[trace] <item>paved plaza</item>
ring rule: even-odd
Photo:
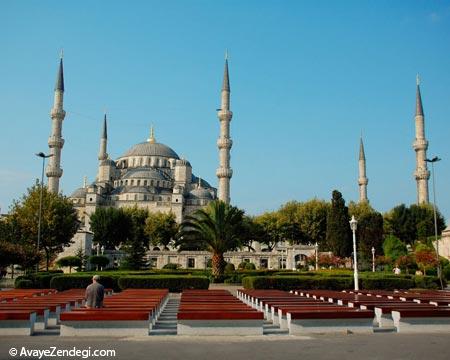
[[[50,349],[54,346],[58,349],[90,349],[115,350],[116,356],[110,358],[119,359],[156,359],[160,360],[169,359],[197,360],[204,359],[224,360],[251,359],[354,359],[387,359],[391,360],[402,359],[448,359],[450,352],[450,334],[420,334],[416,335],[406,334],[380,333],[367,335],[334,335],[306,337],[284,336],[235,337],[184,337],[162,336],[135,338],[112,339],[104,338],[68,338],[62,339],[57,336],[21,337],[0,337],[0,360],[13,359],[35,359],[39,357],[10,356],[9,351],[13,347],[20,352],[23,346],[28,350],[37,349]],[[80,357],[63,357],[68,359],[84,358]],[[53,357],[45,357],[41,359],[49,359]],[[104,359],[108,357],[98,357]]]

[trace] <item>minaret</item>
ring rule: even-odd
[[[217,143],[219,150],[219,167],[216,172],[219,181],[218,188],[218,198],[226,203],[230,203],[230,180],[233,173],[230,164],[230,150],[232,146],[232,141],[230,138],[230,122],[233,114],[230,110],[230,90],[228,66],[228,57],[226,53],[225,58],[225,62],[224,75],[221,96],[221,108],[218,112],[218,117],[220,121],[220,135]]]
[[[367,191],[368,179],[366,175],[366,161],[363,142],[362,137],[360,139],[359,160],[359,176],[358,180],[359,188],[359,203],[368,202]]]
[[[64,85],[63,64],[63,57],[61,52],[59,68],[56,80],[54,98],[54,104],[51,110],[52,127],[51,134],[48,141],[51,156],[49,159],[49,163],[46,170],[46,174],[48,178],[48,189],[50,192],[57,193],[59,192],[59,180],[63,173],[63,171],[60,166],[61,158],[61,150],[64,144],[64,141],[62,137],[62,122],[64,119],[66,113],[63,108]]]
[[[416,153],[416,169],[414,174],[417,184],[417,204],[428,204],[429,200],[428,184],[428,180],[430,177],[430,173],[427,168],[426,155],[426,151],[428,147],[428,142],[425,137],[425,133],[424,116],[420,88],[420,80],[417,74],[416,102],[415,125],[416,137],[413,146]]]
[[[102,161],[108,159],[107,148],[107,116],[105,112],[104,117],[104,119],[102,133],[100,140],[100,147],[98,156],[98,160]]]

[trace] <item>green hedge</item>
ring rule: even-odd
[[[283,290],[306,289],[318,289],[337,290],[350,289],[354,287],[353,282],[353,277],[348,277],[339,276],[333,277],[329,275],[325,276],[308,276],[303,275],[299,276],[244,277],[242,281],[244,288],[249,289],[276,289]],[[386,274],[371,275],[363,274],[359,279],[359,284],[361,289],[372,290],[377,289],[388,290],[418,288],[433,289],[438,288],[440,283],[438,277],[424,276],[402,276]]]
[[[276,289],[280,290],[309,289],[317,289],[340,290],[351,288],[353,283],[353,278],[333,277],[329,276],[325,277],[307,276],[291,276],[273,277],[267,276],[269,277],[245,277],[242,282],[245,289]]]
[[[414,280],[408,278],[402,277],[363,277],[359,279],[359,284],[361,289],[370,290],[377,290],[375,289],[384,290],[409,289],[414,287]]]
[[[193,276],[156,276],[126,276],[119,278],[118,284],[121,289],[134,288],[151,288],[168,289],[172,292],[180,292],[185,289],[209,289],[209,280],[207,277]]]
[[[434,276],[414,276],[414,280],[415,286],[416,288],[431,289],[440,289],[440,281],[438,277]],[[444,288],[446,285],[446,281],[443,277],[443,282]]]
[[[50,287],[58,290],[59,291],[67,290],[73,288],[85,288],[92,283],[92,275],[65,275],[61,276],[53,277],[50,282]],[[119,290],[118,283],[119,277],[106,276],[100,275],[99,282],[106,288],[111,288],[117,291]]]
[[[15,280],[14,284],[15,288],[19,288],[18,285],[19,281],[26,280],[31,281],[32,285],[31,288],[43,289],[47,289],[52,287],[50,285],[51,279],[54,277],[60,276],[64,275],[60,272],[53,271],[51,272],[39,272],[35,274],[33,274],[18,276]]]
[[[27,279],[21,279],[15,282],[15,288],[20,289],[29,289],[34,288],[33,283],[31,280]]]

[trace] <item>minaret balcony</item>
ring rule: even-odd
[[[232,111],[224,109],[220,109],[217,114],[220,121],[231,121],[231,119],[233,115]]]
[[[368,178],[359,178],[358,180],[358,184],[361,186],[362,185],[367,185],[368,183]]]
[[[427,150],[428,146],[428,141],[424,139],[416,139],[413,144],[413,147],[415,151],[422,150]]]
[[[217,140],[217,145],[219,149],[231,149],[233,142],[230,138],[222,138],[222,137]]]
[[[421,168],[417,170],[416,170],[414,174],[416,180],[428,180],[430,177],[430,171],[429,171],[426,169]]]
[[[50,114],[52,119],[59,119],[63,120],[64,119],[66,114],[65,110],[56,108],[53,108]]]
[[[216,176],[219,178],[231,178],[233,174],[233,170],[230,168],[225,168],[221,167],[216,170]]]
[[[63,139],[59,137],[54,136],[50,136],[48,140],[48,144],[50,148],[62,148],[64,144],[64,139]]]
[[[52,167],[48,166],[46,170],[46,176],[49,177],[61,177],[63,173],[63,170],[60,168]]]

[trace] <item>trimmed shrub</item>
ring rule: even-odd
[[[50,283],[52,278],[55,277],[60,276],[63,274],[60,272],[55,272],[57,271],[53,272],[39,272],[35,274],[33,274],[18,276],[15,280],[14,284],[15,288],[18,288],[18,283],[22,280],[27,280],[31,281],[32,285],[32,288],[41,289],[46,289],[51,288]]]
[[[180,292],[185,289],[209,289],[209,280],[207,277],[193,276],[162,276],[156,275],[154,276],[124,276],[119,278],[118,284],[120,289],[135,288],[148,288],[169,289],[170,292]]]
[[[180,265],[179,264],[169,263],[165,265],[164,264],[163,269],[168,270],[176,270],[180,268]]]
[[[25,279],[21,279],[21,280],[16,281],[15,286],[15,288],[20,289],[29,289],[34,288],[32,280]]]
[[[379,289],[385,290],[408,289],[414,287],[414,280],[403,277],[397,277],[363,277],[359,279],[360,284],[360,288],[367,290],[372,290]]]
[[[413,280],[416,288],[429,289],[439,289],[440,287],[440,281],[438,277],[432,276],[414,276]],[[446,282],[444,278],[443,279],[444,287],[446,286]]]
[[[242,283],[245,289],[275,289],[289,291],[287,290],[302,289],[317,289],[340,290],[351,288],[353,287],[353,278],[332,277],[296,276],[287,276],[277,277],[263,276],[261,277],[247,277],[243,278]]]
[[[235,271],[235,267],[234,264],[230,263],[227,263],[225,267],[225,273],[233,273]]]
[[[52,278],[50,282],[50,287],[58,290],[59,291],[67,290],[73,288],[85,288],[92,283],[92,275],[65,275],[61,276],[57,276]],[[100,275],[99,283],[103,285],[106,288],[111,288],[115,291],[119,291],[118,282],[119,277],[107,276]]]

